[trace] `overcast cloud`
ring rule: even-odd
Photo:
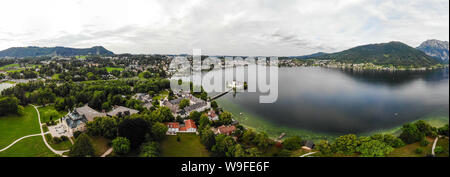
[[[337,1],[307,0],[196,0],[189,1],[181,0],[130,0],[124,1],[108,0],[0,0],[0,51],[9,47],[28,46],[62,46],[83,48],[100,45],[116,53],[170,54],[191,53],[193,48],[202,48],[202,54],[215,55],[234,55],[279,56],[302,55],[318,52],[333,52],[364,44],[394,41],[400,41],[414,47],[428,39],[449,40],[449,0],[341,0]]]

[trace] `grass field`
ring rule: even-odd
[[[437,141],[436,147],[439,146],[443,147],[444,151],[443,153],[437,154],[436,153],[436,157],[449,157],[449,139],[447,138],[439,138],[438,143]]]
[[[40,136],[33,136],[35,137],[30,137],[22,140],[17,143],[8,149],[2,152],[0,152],[0,157],[55,157],[59,156],[55,154],[48,149],[44,143],[42,137]]]
[[[5,116],[0,117],[0,149],[10,144],[17,139],[27,135],[35,134],[40,133],[40,129],[36,111],[32,106],[25,106],[24,109],[24,115],[22,116],[13,115]],[[42,142],[42,137],[41,140]]]
[[[100,156],[110,148],[110,146],[108,145],[110,141],[109,139],[102,137],[90,137],[90,139],[95,151],[95,156]]]
[[[123,71],[124,69],[125,68],[113,67],[106,67],[107,71],[108,72],[112,72],[114,70]]]
[[[48,105],[50,106],[40,107],[38,109],[40,114],[41,122],[44,123],[48,122],[50,121],[50,117],[49,113],[52,111],[56,111],[53,105]],[[51,118],[55,121],[62,117],[64,117],[67,113],[67,111],[57,111],[58,113],[58,116],[56,117]]]
[[[51,78],[55,80],[59,79],[59,76],[62,74],[54,74],[54,76],[53,74]]]
[[[15,67],[15,68],[19,67],[19,64],[7,64],[9,65],[0,66],[0,70],[7,70],[7,69]]]
[[[424,157],[429,154],[431,154],[432,145],[433,145],[434,138],[429,138],[428,136],[426,139],[429,143],[426,147],[422,147],[419,142],[413,143],[400,148],[397,148],[386,157]],[[418,154],[415,152],[417,148],[422,148],[423,150],[423,152],[419,154]]]
[[[71,142],[68,140],[61,142],[57,144],[53,143],[52,140],[52,136],[50,134],[46,134],[46,139],[49,144],[53,149],[58,150],[67,150],[71,148],[72,146]]]
[[[200,137],[195,134],[190,134],[186,133],[186,134],[179,133],[180,141],[179,143],[177,140],[177,136],[166,136],[165,140],[161,143],[161,147],[160,148],[162,152],[162,157],[208,157],[211,155],[210,154],[205,147],[205,146],[200,143]]]

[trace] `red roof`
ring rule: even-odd
[[[210,110],[212,111],[209,111],[209,116],[212,118],[216,117],[215,111],[214,110]]]
[[[168,128],[179,128],[180,127],[178,122],[168,122],[164,123]]]
[[[197,129],[195,128],[197,128],[194,121],[190,119],[186,120],[184,120],[186,129],[193,128]],[[181,128],[180,129],[181,131]]]
[[[223,126],[218,127],[220,133],[223,134],[229,134],[235,131],[236,129],[236,127],[234,126],[227,126],[221,125]]]

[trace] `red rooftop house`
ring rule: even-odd
[[[174,135],[179,132],[182,133],[193,133],[197,132],[197,128],[194,121],[190,119],[186,120],[184,120],[184,124],[180,124],[177,122],[170,122],[164,123],[168,128],[168,130],[166,134],[170,135]]]

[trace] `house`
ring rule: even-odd
[[[210,110],[207,115],[210,121],[215,121],[219,120],[219,118],[217,114],[216,114],[214,110]]]
[[[231,126],[227,126],[223,125],[215,129],[213,129],[213,132],[216,134],[221,134],[230,135],[235,132],[236,128],[236,127],[232,125]]]
[[[132,95],[132,99],[135,99],[140,101],[144,103],[143,104],[142,106],[148,109],[150,109],[153,105],[152,106],[152,101],[153,101],[151,96],[149,94],[141,93],[136,93],[133,97]]]
[[[76,108],[71,112],[64,117],[63,118],[63,123],[65,123],[71,133],[71,134],[76,131],[85,131],[86,127],[85,126],[87,122],[92,121],[93,121],[95,117],[103,117],[107,115],[105,113],[101,113],[91,108],[87,105],[87,104],[82,107]]]
[[[167,132],[165,133],[168,134],[176,134],[179,130],[180,126],[178,122],[167,122],[169,123],[164,123],[168,128]]]
[[[193,133],[197,132],[197,128],[194,121],[190,119],[186,119],[188,120],[184,120],[184,124],[180,124],[177,122],[168,122],[164,123],[168,128],[168,132],[167,130],[166,134],[171,135],[173,135],[179,133]]]
[[[308,140],[304,142],[304,146],[302,146],[302,149],[310,151],[310,150],[314,149],[315,145],[313,141],[309,140]]]
[[[114,117],[112,116],[125,115],[131,115],[135,114],[139,112],[138,110],[132,109],[126,107],[120,106],[115,105],[112,110],[107,113],[105,113],[109,116]]]

